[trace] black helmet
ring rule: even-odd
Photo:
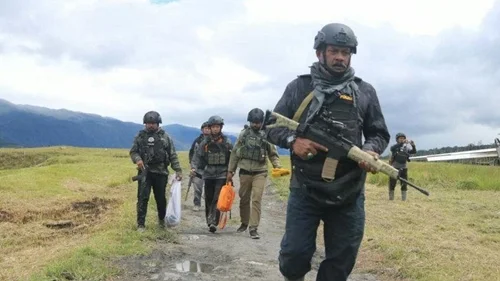
[[[248,121],[252,123],[262,123],[264,120],[264,113],[261,109],[257,108],[255,108],[248,112],[247,121]]]
[[[204,122],[203,122],[201,126],[201,130],[202,129],[209,126],[208,121]]]
[[[211,116],[208,121],[208,125],[210,126],[215,125],[222,125],[220,126],[224,125],[224,121],[223,120],[220,116],[216,115],[212,116]]]
[[[150,111],[146,113],[143,118],[143,122],[144,124],[149,123],[156,123],[161,124],[162,122],[162,121],[161,117],[159,113],[155,111]]]
[[[401,133],[397,133],[395,137],[396,141],[397,141],[399,137],[403,137],[406,138],[406,135],[405,134],[400,132]]]
[[[358,42],[356,37],[354,33],[351,28],[346,25],[339,23],[331,23],[326,25],[319,31],[315,37],[314,42],[314,49],[319,49],[328,44],[333,45],[345,47],[349,47],[352,53],[356,54]]]

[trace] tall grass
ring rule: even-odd
[[[481,280],[500,280],[500,223],[500,168],[491,166],[476,166],[460,164],[434,163],[413,163],[409,165],[410,180],[431,192],[429,198],[408,186],[408,201],[400,201],[399,183],[395,201],[388,201],[388,177],[382,174],[369,175],[367,181],[365,211],[366,209],[366,223],[365,234],[355,271],[374,273],[382,280],[414,280],[437,281]],[[285,201],[288,194],[289,176],[273,180],[280,195]],[[322,246],[322,227],[319,227],[317,243]],[[291,166],[288,157],[282,157],[283,166]]]

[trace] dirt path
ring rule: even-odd
[[[154,280],[183,281],[226,280],[271,281],[285,280],[279,272],[277,259],[281,238],[284,232],[286,207],[285,203],[278,200],[272,185],[268,184],[263,195],[261,224],[259,228],[260,239],[256,240],[250,238],[248,232],[236,233],[236,229],[239,225],[239,198],[236,196],[232,212],[232,218],[223,230],[219,230],[214,234],[209,233],[205,223],[204,210],[196,212],[192,211],[192,189],[187,201],[183,202],[182,217],[182,222],[175,230],[180,236],[180,244],[171,244],[159,243],[156,249],[149,256],[131,257],[119,261],[126,273],[117,280],[129,280],[131,281]],[[313,259],[313,270],[306,275],[306,281],[313,281],[316,277],[316,271],[323,255],[319,248]],[[372,275],[354,275],[348,280],[355,281],[377,281]],[[236,189],[240,188],[238,178],[236,175],[234,179]]]

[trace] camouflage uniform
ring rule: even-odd
[[[166,212],[166,188],[169,173],[168,166],[170,165],[172,169],[176,171],[177,175],[182,175],[182,171],[175,148],[173,141],[170,137],[163,129],[159,128],[157,131],[153,132],[142,130],[135,136],[132,147],[130,150],[130,156],[134,164],[141,160],[143,161],[146,168],[147,173],[145,182],[138,181],[137,206],[137,225],[144,228],[150,194],[152,188],[157,206],[159,223],[163,225]]]
[[[200,143],[193,156],[191,164],[191,169],[194,170],[203,169],[203,174],[205,197],[205,211],[206,221],[210,231],[215,233],[220,217],[220,211],[216,208],[221,189],[226,182],[227,172],[230,154],[232,149],[232,145],[230,139],[221,132],[220,134],[216,136],[212,135],[206,138]],[[209,120],[209,127],[215,124],[223,126],[223,119],[218,116],[212,116]]]
[[[278,154],[275,146],[267,142],[264,131],[247,127],[241,132],[231,153],[228,172],[234,174],[238,165],[239,169],[240,188],[239,190],[240,202],[240,207],[241,225],[237,232],[244,232],[249,225],[249,233],[252,238],[258,239],[259,235],[257,229],[259,225],[261,212],[261,202],[264,189],[267,179],[268,168],[267,157],[270,160],[274,168],[281,168]],[[259,109],[255,109],[249,112],[248,122],[262,123],[264,118],[264,112]],[[252,207],[250,212],[250,203]]]

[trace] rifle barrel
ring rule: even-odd
[[[407,184],[413,187],[422,193],[428,196],[431,194],[427,191],[410,182],[403,178],[399,177],[398,178],[398,179]]]

